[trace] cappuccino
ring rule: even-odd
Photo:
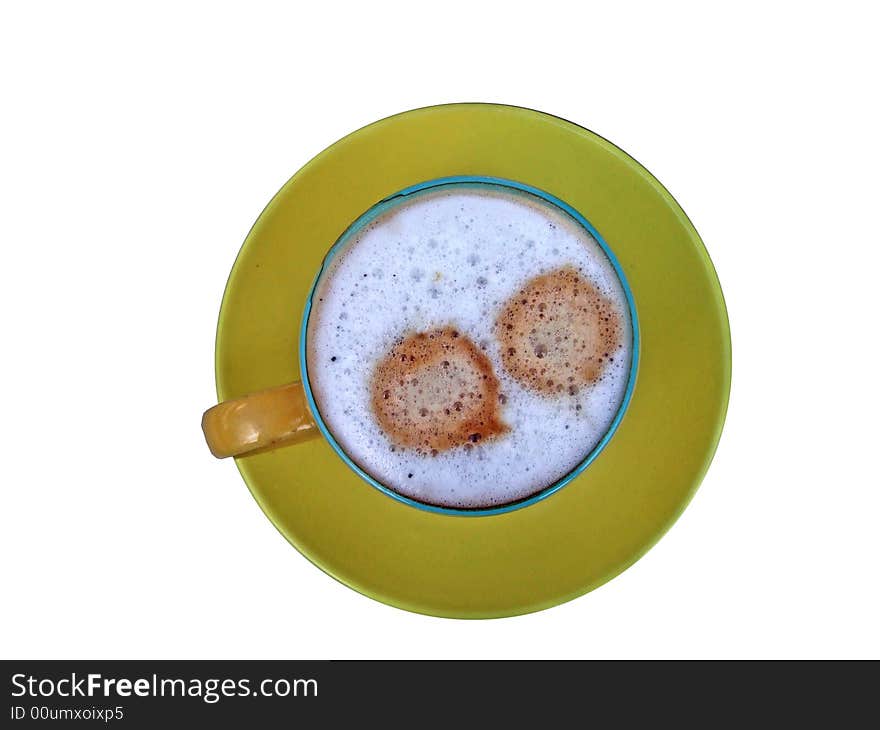
[[[528,498],[557,482],[581,464],[608,431],[625,399],[633,354],[633,330],[625,291],[607,254],[584,226],[556,205],[530,193],[491,183],[444,184],[396,198],[363,226],[345,234],[316,284],[307,329],[307,375],[322,419],[343,451],[373,479],[402,495],[426,504],[459,509],[491,508]]]

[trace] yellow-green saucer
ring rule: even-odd
[[[575,208],[597,229],[616,256],[630,286],[638,315],[641,349],[632,400],[614,436],[592,464],[564,488],[535,504],[499,515],[476,517],[432,513],[390,499],[357,476],[323,439],[236,459],[237,465],[257,502],[283,535],[314,564],[352,588],[388,604],[425,614],[465,618],[501,617],[539,610],[572,599],[606,582],[633,563],[657,541],[687,505],[707,469],[720,436],[729,395],[731,360],[727,315],[717,277],[700,238],[675,200],[642,166],[611,143],[570,122],[532,110],[491,104],[456,104],[414,110],[376,122],[336,142],[295,174],[267,206],[247,237],[231,273],[223,299],[216,342],[217,391],[220,401],[299,379],[297,352],[303,308],[313,279],[326,252],[351,223],[380,200],[423,181],[466,175],[509,179],[544,191]]]

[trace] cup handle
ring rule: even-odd
[[[202,427],[209,449],[216,458],[243,455],[254,452],[302,442],[321,435],[308,407],[302,383],[296,382],[253,393],[218,404],[205,412],[202,418]]]

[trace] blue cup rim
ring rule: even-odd
[[[635,385],[640,353],[640,341],[638,319],[633,295],[619,262],[597,229],[578,211],[560,199],[538,188],[512,180],[488,176],[462,175],[433,179],[410,186],[381,200],[356,219],[339,237],[326,254],[310,288],[304,308],[299,339],[299,357],[301,380],[309,408],[321,433],[344,463],[371,486],[397,501],[432,513],[471,517],[505,514],[537,503],[557,492],[574,480],[596,459],[614,435],[630,403]],[[479,184],[506,187],[536,196],[556,206],[576,221],[593,236],[611,263],[624,291],[630,315],[632,338],[632,354],[627,386],[617,412],[605,434],[584,459],[567,474],[541,491],[520,500],[489,508],[450,508],[419,501],[401,494],[382,484],[351,459],[338,442],[321,416],[309,381],[306,344],[309,318],[317,285],[334,257],[357,231],[408,196],[421,191],[443,185]]]

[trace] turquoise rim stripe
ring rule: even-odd
[[[640,352],[639,326],[634,299],[623,271],[612,251],[592,224],[574,208],[552,195],[532,186],[501,178],[465,175],[440,178],[420,183],[404,189],[377,203],[351,224],[327,253],[309,291],[303,314],[299,343],[299,358],[302,383],[309,407],[320,431],[340,458],[365,481],[381,492],[402,503],[434,513],[462,516],[486,516],[502,514],[534,504],[557,492],[577,477],[594,461],[614,435],[631,401],[637,375]],[[599,244],[611,263],[624,291],[630,314],[632,334],[632,356],[628,383],[622,402],[607,432],[588,455],[569,473],[545,489],[527,498],[497,507],[484,509],[455,509],[424,503],[402,495],[380,483],[366,472],[345,453],[321,417],[309,382],[306,358],[307,325],[317,284],[333,258],[360,229],[400,202],[400,198],[425,190],[446,185],[459,185],[463,184],[488,185],[510,188],[536,196],[558,207],[588,231]]]

